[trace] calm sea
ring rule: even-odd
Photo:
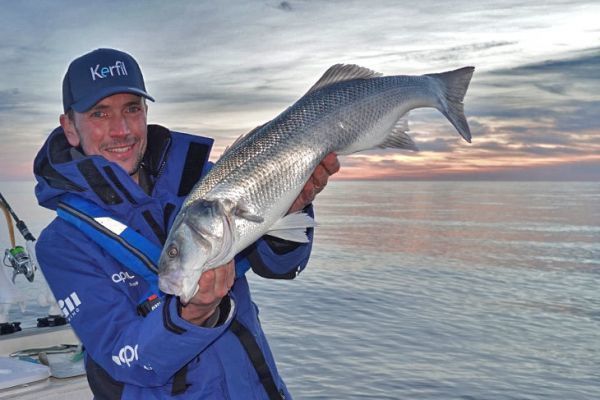
[[[317,200],[318,227],[310,267],[295,281],[272,281],[251,277],[255,301],[260,305],[262,320],[283,376],[296,399],[600,399],[600,184],[552,182],[336,182],[331,183]],[[35,206],[30,183],[2,183],[0,190],[36,235],[53,215]],[[46,308],[35,305],[35,298],[23,314],[18,308],[11,311],[10,319],[33,325],[37,314],[45,314]],[[19,278],[18,287],[35,295],[43,283],[40,274],[33,285]],[[7,231],[3,227],[0,245],[8,246]]]

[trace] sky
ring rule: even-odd
[[[357,64],[388,75],[416,75],[439,72],[470,65],[476,68],[463,104],[473,134],[472,145],[463,141],[445,118],[436,110],[413,110],[409,116],[410,134],[421,151],[373,150],[340,158],[342,169],[336,179],[469,180],[600,180],[600,4],[596,1],[453,1],[323,0],[253,1],[247,0],[201,1],[105,1],[99,2],[25,0],[17,1],[0,0],[0,138],[0,180],[32,180],[32,160],[61,115],[61,82],[70,60],[99,47],[113,47],[129,52],[140,62],[149,92],[157,101],[150,104],[148,120],[179,131],[215,137],[213,160],[240,135],[269,120],[298,100],[329,66],[338,63]]]

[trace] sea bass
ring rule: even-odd
[[[473,73],[474,67],[466,67],[449,72],[416,76],[384,76],[369,69],[353,65],[338,64],[329,68],[316,84],[294,104],[272,120],[241,137],[228,148],[205,177],[191,190],[173,224],[159,260],[159,287],[164,292],[179,296],[182,302],[188,303],[198,289],[197,282],[203,272],[229,262],[235,255],[266,234],[297,242],[307,242],[306,228],[314,226],[314,221],[304,213],[286,214],[316,167],[326,155],[332,152],[344,155],[375,148],[417,149],[406,132],[408,128],[404,116],[412,109],[424,107],[436,108],[447,118],[465,140],[471,142],[471,133],[463,111],[463,100]]]

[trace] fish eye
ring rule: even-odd
[[[171,244],[167,249],[167,254],[170,258],[174,258],[178,256],[179,252],[179,251],[176,245],[175,244]]]

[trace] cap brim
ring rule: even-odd
[[[106,88],[97,92],[92,96],[90,96],[72,104],[71,107],[74,111],[79,112],[84,112],[90,109],[101,100],[106,97],[116,94],[121,93],[129,93],[141,96],[146,98],[151,101],[155,101],[153,97],[152,97],[144,91],[138,88],[124,86],[120,87],[114,87]]]

